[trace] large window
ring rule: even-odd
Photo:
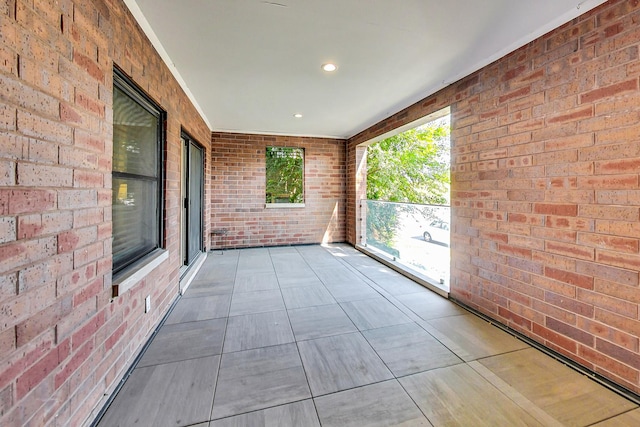
[[[116,70],[114,74],[113,119],[112,221],[113,225],[113,269],[114,275],[161,246],[162,238],[162,188],[163,118],[164,114],[156,105]]]
[[[266,204],[291,204],[303,206],[304,200],[304,149],[292,147],[266,147]]]

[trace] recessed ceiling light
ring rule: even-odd
[[[302,114],[298,113],[297,113],[293,115],[295,118],[302,118],[303,116]]]
[[[337,66],[335,64],[331,63],[327,63],[322,65],[322,69],[327,72],[332,72],[336,70],[337,68]]]

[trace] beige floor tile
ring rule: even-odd
[[[582,426],[592,424],[622,413],[634,408],[634,404],[570,368],[535,349],[531,348],[488,358],[478,361],[484,366],[546,412],[565,425],[574,426]]]
[[[434,426],[493,426],[539,426],[543,425],[499,391],[466,364],[460,364],[400,378],[399,381]]]
[[[529,347],[528,345],[484,320],[471,314],[434,319],[423,323],[426,329],[459,357],[466,361],[475,360],[481,358],[509,352]]]

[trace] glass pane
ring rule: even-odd
[[[147,253],[156,248],[158,239],[157,189],[156,181],[149,181],[120,178],[113,178],[113,198],[112,202],[113,222],[113,264],[116,269],[128,261]]]
[[[114,86],[114,102],[113,171],[132,173],[145,176],[153,177],[157,176],[158,118],[147,111],[118,88]]]
[[[362,207],[362,221],[365,232],[361,243],[370,250],[392,259],[405,268],[429,277],[433,283],[440,284],[442,288],[448,291],[450,271],[450,206],[400,203],[369,200],[363,200]]]
[[[202,150],[194,144],[190,143],[189,156],[189,195],[188,193],[189,204],[188,208],[189,212],[189,246],[188,261],[192,261],[202,248],[202,177],[203,173],[202,164]]]
[[[267,147],[266,152],[266,203],[304,203],[304,182],[303,178],[304,164],[304,150],[301,148],[283,147]]]

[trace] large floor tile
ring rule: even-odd
[[[233,316],[281,310],[285,309],[283,298],[279,289],[259,291],[241,293],[234,293],[232,298],[229,316]]]
[[[231,317],[228,320],[227,329],[224,344],[224,352],[226,353],[294,342],[294,336],[292,332],[286,311],[277,311],[273,312],[261,313]]]
[[[268,251],[268,249],[258,248],[260,249],[252,249],[241,252],[238,261],[238,271],[242,271],[246,274],[258,274],[256,275],[274,273],[274,269],[272,261]]]
[[[340,265],[339,267],[314,269],[315,273],[324,284],[329,287],[339,287],[350,286],[367,285],[362,276],[352,271],[348,268]]]
[[[338,304],[327,305],[290,310],[288,312],[291,325],[297,341],[305,340],[353,332],[357,332],[357,328]]]
[[[225,317],[228,316],[231,299],[231,295],[223,295],[203,296],[199,298],[183,298],[177,303],[172,312],[166,320],[165,324],[170,324],[206,320]]]
[[[337,302],[347,302],[381,297],[381,295],[369,285],[360,283],[362,284],[342,285],[332,285],[326,286],[327,289],[332,295]]]
[[[135,425],[161,427],[180,427],[209,420],[220,355],[210,357],[200,358],[136,369],[128,379],[99,424],[100,427],[129,427]]]
[[[367,274],[366,270],[361,272],[378,286],[390,294],[395,296],[419,292],[423,292],[426,288],[410,279],[409,279],[394,271],[386,273]]]
[[[581,374],[575,371],[535,349],[531,348],[484,359],[479,362],[531,401],[560,422],[566,425],[589,425],[609,418],[635,408],[635,404],[608,390]]]
[[[412,322],[412,321],[395,306],[387,300],[383,298],[374,298],[370,299],[348,302],[343,302],[340,304],[350,318],[361,331]]]
[[[236,276],[235,280],[234,293],[241,293],[258,291],[279,289],[278,281],[275,273],[257,275],[253,274],[239,273]]]
[[[229,295],[233,292],[234,284],[234,278],[226,279],[221,279],[217,278],[215,279],[208,279],[204,281],[193,281],[184,294],[182,298],[197,298],[220,295]]]
[[[303,257],[298,252],[295,247],[282,247],[278,249],[274,248],[270,248],[270,253],[272,262],[276,271],[287,271],[291,269],[305,268],[307,267]]]
[[[322,286],[322,283],[313,270],[308,266],[303,258],[298,254],[295,256],[280,257],[274,261],[276,274],[281,288],[285,288],[301,286]]]
[[[462,363],[460,359],[434,338],[414,323],[410,323],[366,331],[362,333],[377,353],[396,377],[404,376],[436,368]]]
[[[213,421],[210,423],[209,427],[320,427],[320,425],[314,404],[312,400],[308,399],[303,401],[282,405],[231,417]]]
[[[319,246],[301,246],[296,248],[309,266],[314,269],[321,268],[331,268],[339,266],[343,266],[340,261],[323,247]]]
[[[396,296],[397,300],[402,303],[416,314],[425,320],[435,319],[443,317],[468,314],[469,312],[445,298],[424,288],[422,291]]]
[[[320,397],[314,399],[323,427],[358,427],[365,426],[369,427],[386,426],[427,426],[431,425],[411,399],[396,380],[392,380],[336,393]]]
[[[212,411],[212,418],[217,419],[302,400],[308,399],[311,395],[302,364],[295,344],[282,345],[226,354],[222,355],[219,374]]]
[[[393,376],[360,333],[349,334],[327,337],[298,343],[300,353],[313,395],[317,396],[382,381],[393,378]]]
[[[335,304],[336,302],[330,293],[326,289],[323,285],[318,286],[310,286],[283,288],[281,291],[287,309],[293,309],[314,306],[331,304]]]
[[[405,377],[398,380],[434,426],[447,426],[451,425],[466,426],[539,426],[543,425],[499,391],[466,364],[462,364],[433,370]]]
[[[509,352],[529,347],[528,345],[486,321],[472,314],[453,316],[431,320],[424,323],[424,328],[445,345],[459,357],[466,361],[475,360],[481,358]]]
[[[281,273],[277,273],[278,281],[281,288],[285,288],[305,286],[323,286],[323,284],[314,274],[312,270],[308,269],[290,272],[285,274]]]
[[[269,247],[268,250],[270,254],[272,257],[281,255],[285,254],[289,254],[298,255],[298,253],[297,246],[276,246],[274,247]]]
[[[145,352],[138,365],[140,367],[221,354],[227,318],[210,320],[166,325],[161,328]]]
[[[205,261],[194,279],[200,281],[215,278],[233,279],[237,271],[238,256],[215,256],[210,254]]]

